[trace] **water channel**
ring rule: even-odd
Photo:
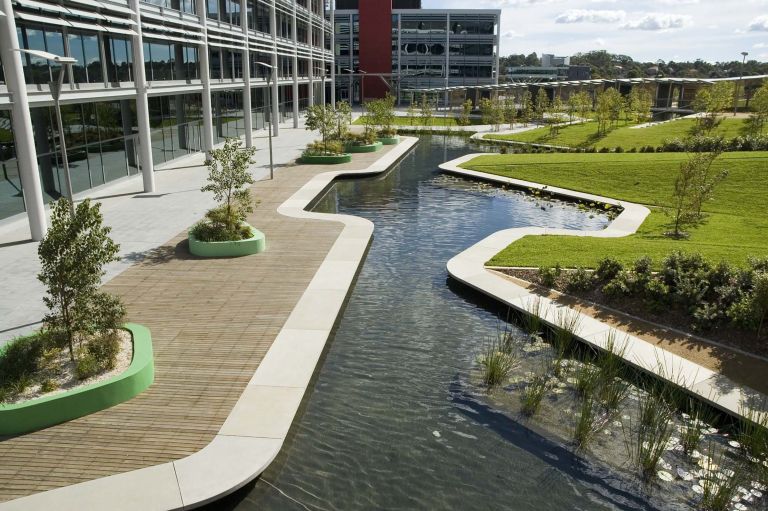
[[[377,177],[338,181],[315,206],[316,211],[359,215],[375,222],[375,237],[342,317],[283,450],[261,479],[212,506],[216,509],[256,510],[489,509],[538,510],[669,509],[662,499],[637,490],[620,471],[571,453],[566,441],[500,407],[472,382],[478,355],[487,339],[497,334],[502,309],[447,278],[446,263],[452,256],[499,229],[520,226],[558,227],[600,230],[609,219],[564,203],[540,201],[525,194],[442,174],[437,165],[476,150],[459,138],[427,137],[391,171]]]

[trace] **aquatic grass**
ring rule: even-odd
[[[622,342],[618,341],[618,331],[612,328],[608,334],[604,348],[597,356],[596,363],[599,369],[598,382],[599,391],[598,398],[606,410],[616,410],[626,398],[630,390],[630,384],[623,378],[625,370],[625,362],[624,357],[627,347],[627,336]]]
[[[624,429],[626,446],[631,461],[638,470],[643,480],[647,482],[651,480],[656,471],[659,461],[664,453],[674,430],[672,420],[673,412],[664,399],[659,399],[658,393],[648,393],[640,398],[639,405],[640,419],[635,426],[630,422],[629,426]]]
[[[749,470],[743,463],[730,459],[722,449],[718,450],[714,442],[710,442],[705,455],[701,458],[702,476],[700,484],[702,490],[698,508],[704,511],[725,511],[731,509],[735,502],[739,500],[739,488],[749,481]]]
[[[536,374],[521,394],[521,413],[527,417],[532,417],[539,411],[542,401],[546,393],[549,380],[547,374]]]
[[[768,454],[768,412],[763,411],[759,411],[754,407],[747,406],[742,404],[739,409],[739,412],[742,416],[738,426],[737,438],[742,448],[746,453],[754,458],[761,458]],[[766,403],[764,402],[760,407],[761,410],[765,410]]]
[[[511,373],[519,364],[520,359],[519,353],[510,346],[503,346],[501,339],[497,338],[487,343],[483,353],[479,358],[479,362],[481,366],[482,381],[489,391],[507,381]]]
[[[558,357],[562,359],[566,355],[571,351],[577,334],[580,328],[580,312],[568,308],[564,308],[557,311],[556,318],[556,325],[553,330],[552,344]]]
[[[540,336],[543,329],[543,321],[542,317],[546,314],[547,308],[543,306],[541,298],[537,296],[529,300],[524,307],[525,311],[521,313],[521,322],[525,330],[530,337]]]
[[[574,387],[577,395],[583,398],[593,393],[599,384],[599,370],[590,364],[584,363],[573,373],[575,380]]]
[[[575,426],[573,438],[576,449],[578,451],[584,450],[592,440],[599,429],[595,427],[598,417],[598,411],[593,394],[587,394],[582,399],[581,405],[579,410],[580,414],[577,419]]]
[[[704,429],[715,420],[715,414],[710,407],[704,405],[697,400],[689,397],[688,404],[689,416],[685,421],[685,425],[681,428],[680,444],[685,454],[689,456],[698,448],[705,434]]]

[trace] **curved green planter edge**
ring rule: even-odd
[[[305,164],[340,164],[352,162],[352,155],[348,153],[337,155],[320,155],[302,156],[299,161]]]
[[[104,381],[68,391],[19,403],[7,405],[0,405],[0,436],[17,435],[41,429],[91,414],[129,400],[148,388],[154,382],[154,360],[150,330],[140,324],[126,323],[123,327],[132,334],[133,350],[132,362],[125,371]]]
[[[216,242],[206,242],[198,240],[191,233],[188,233],[189,248],[191,253],[196,256],[213,258],[220,257],[236,257],[250,255],[262,252],[266,249],[266,239],[264,233],[247,224],[250,229],[252,234],[251,238],[245,240]]]
[[[381,141],[377,141],[372,144],[362,145],[357,145],[349,144],[345,145],[345,150],[349,153],[370,153],[378,151],[383,145]]]
[[[395,136],[393,137],[379,137],[378,140],[380,142],[384,145],[397,145],[400,141],[400,140],[399,136]]]

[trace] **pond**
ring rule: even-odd
[[[499,229],[532,226],[598,230],[607,226],[608,217],[566,203],[536,199],[522,193],[443,174],[437,165],[474,151],[462,138],[427,137],[394,168],[382,176],[336,182],[314,207],[315,211],[350,214],[368,218],[376,224],[374,239],[346,307],[280,455],[257,482],[214,504],[211,509],[264,510],[430,509],[601,510],[690,509],[684,487],[673,503],[661,493],[644,488],[622,468],[603,460],[627,456],[623,441],[600,442],[599,457],[575,454],[553,410],[544,421],[522,419],[517,409],[518,396],[507,389],[489,395],[479,383],[477,359],[490,339],[496,337],[500,328],[522,333],[504,322],[506,311],[448,278],[445,262],[459,252]],[[566,407],[573,397],[566,392],[557,397]],[[547,400],[544,411],[555,407]]]

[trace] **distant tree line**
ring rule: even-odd
[[[755,60],[748,60],[743,66],[740,60],[712,63],[699,59],[692,61],[680,62],[659,60],[655,62],[646,62],[636,61],[630,56],[610,53],[604,50],[596,50],[583,53],[578,53],[571,57],[571,65],[585,65],[590,66],[593,78],[637,78],[649,76],[699,78],[719,78],[754,75],[768,74],[768,63]],[[511,66],[539,66],[539,57],[535,52],[528,55],[520,54],[514,54],[500,58],[500,67],[504,69]]]

